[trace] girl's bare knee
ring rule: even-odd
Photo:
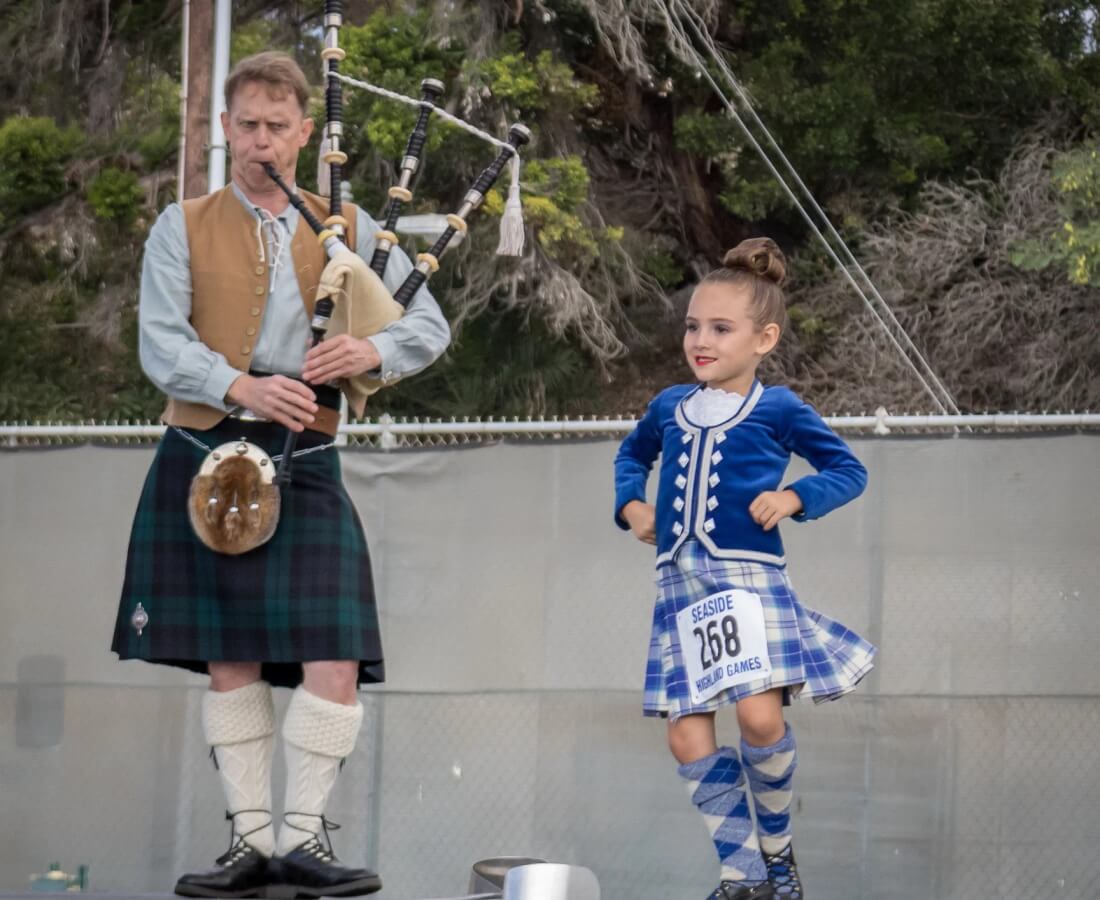
[[[668,723],[668,742],[670,751],[680,764],[687,764],[713,754],[716,750],[713,715],[699,715],[686,716]]]
[[[753,746],[768,746],[781,740],[785,733],[785,723],[781,712],[758,710],[742,712],[739,708],[738,713],[738,721],[742,737],[745,742]]]

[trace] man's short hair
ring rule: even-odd
[[[248,57],[237,63],[227,78],[224,87],[226,110],[230,109],[234,95],[241,85],[251,82],[262,82],[270,87],[294,94],[301,108],[303,116],[308,115],[309,84],[302,70],[292,57],[284,53],[276,51],[266,51]]]

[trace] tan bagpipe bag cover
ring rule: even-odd
[[[360,256],[349,249],[344,249],[331,259],[323,270],[317,290],[317,298],[330,297],[335,305],[326,334],[330,336],[346,334],[358,339],[367,338],[381,331],[388,325],[401,318],[405,310],[393,297],[382,281]],[[355,415],[362,418],[368,397],[385,385],[394,383],[363,375],[341,380],[341,386]]]

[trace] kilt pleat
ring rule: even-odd
[[[205,672],[209,661],[263,662],[263,676],[274,685],[294,686],[301,682],[301,662],[328,660],[358,660],[360,683],[383,682],[384,666],[369,554],[360,519],[342,483],[339,456],[333,447],[295,458],[290,486],[282,488],[280,524],[266,545],[236,557],[215,553],[200,542],[190,526],[187,502],[191,481],[206,453],[171,428],[161,442],[147,476],[134,518],[112,648],[122,659],[137,659]],[[210,430],[188,432],[208,447],[239,439],[248,440],[273,455],[281,453],[286,431],[277,425],[227,419]],[[331,439],[309,430],[300,436],[298,450],[319,446]],[[148,614],[148,623],[139,636],[130,619],[139,602]]]
[[[655,603],[642,709],[646,716],[667,716],[674,719],[687,714],[710,712],[755,694],[783,686],[787,697],[809,697],[819,704],[851,692],[872,669],[876,648],[849,628],[815,610],[803,606],[792,589],[785,568],[754,562],[712,559],[696,541],[685,543],[676,559],[658,568],[658,595]],[[714,593],[738,588],[760,595],[762,603],[772,672],[765,678],[730,687],[700,704],[692,701],[677,630],[676,615],[686,607]]]

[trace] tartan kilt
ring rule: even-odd
[[[291,484],[281,489],[281,515],[275,534],[266,544],[237,557],[212,552],[196,537],[187,515],[190,484],[206,453],[170,427],[161,441],[145,481],[133,523],[112,649],[122,659],[137,659],[206,673],[208,661],[263,662],[263,677],[274,685],[293,687],[302,681],[302,661],[357,660],[361,684],[384,681],[384,666],[369,555],[361,523],[341,480],[340,458],[334,446],[294,459]],[[243,438],[261,447],[270,455],[281,454],[287,431],[279,425],[225,419],[211,430],[188,432],[208,447]],[[308,430],[299,436],[298,451],[330,442],[326,435]],[[149,616],[140,637],[129,620],[139,602]]]
[[[847,627],[801,604],[793,590],[784,568],[756,562],[712,559],[697,541],[686,542],[676,559],[657,568],[658,597],[655,604],[644,691],[643,711],[646,716],[666,716],[675,719],[683,715],[715,711],[740,699],[783,686],[785,697],[812,697],[816,703],[833,700],[853,690],[872,668],[876,648]],[[762,603],[772,672],[766,678],[732,686],[701,703],[692,702],[675,618],[678,612],[713,593],[739,588],[760,596]]]

